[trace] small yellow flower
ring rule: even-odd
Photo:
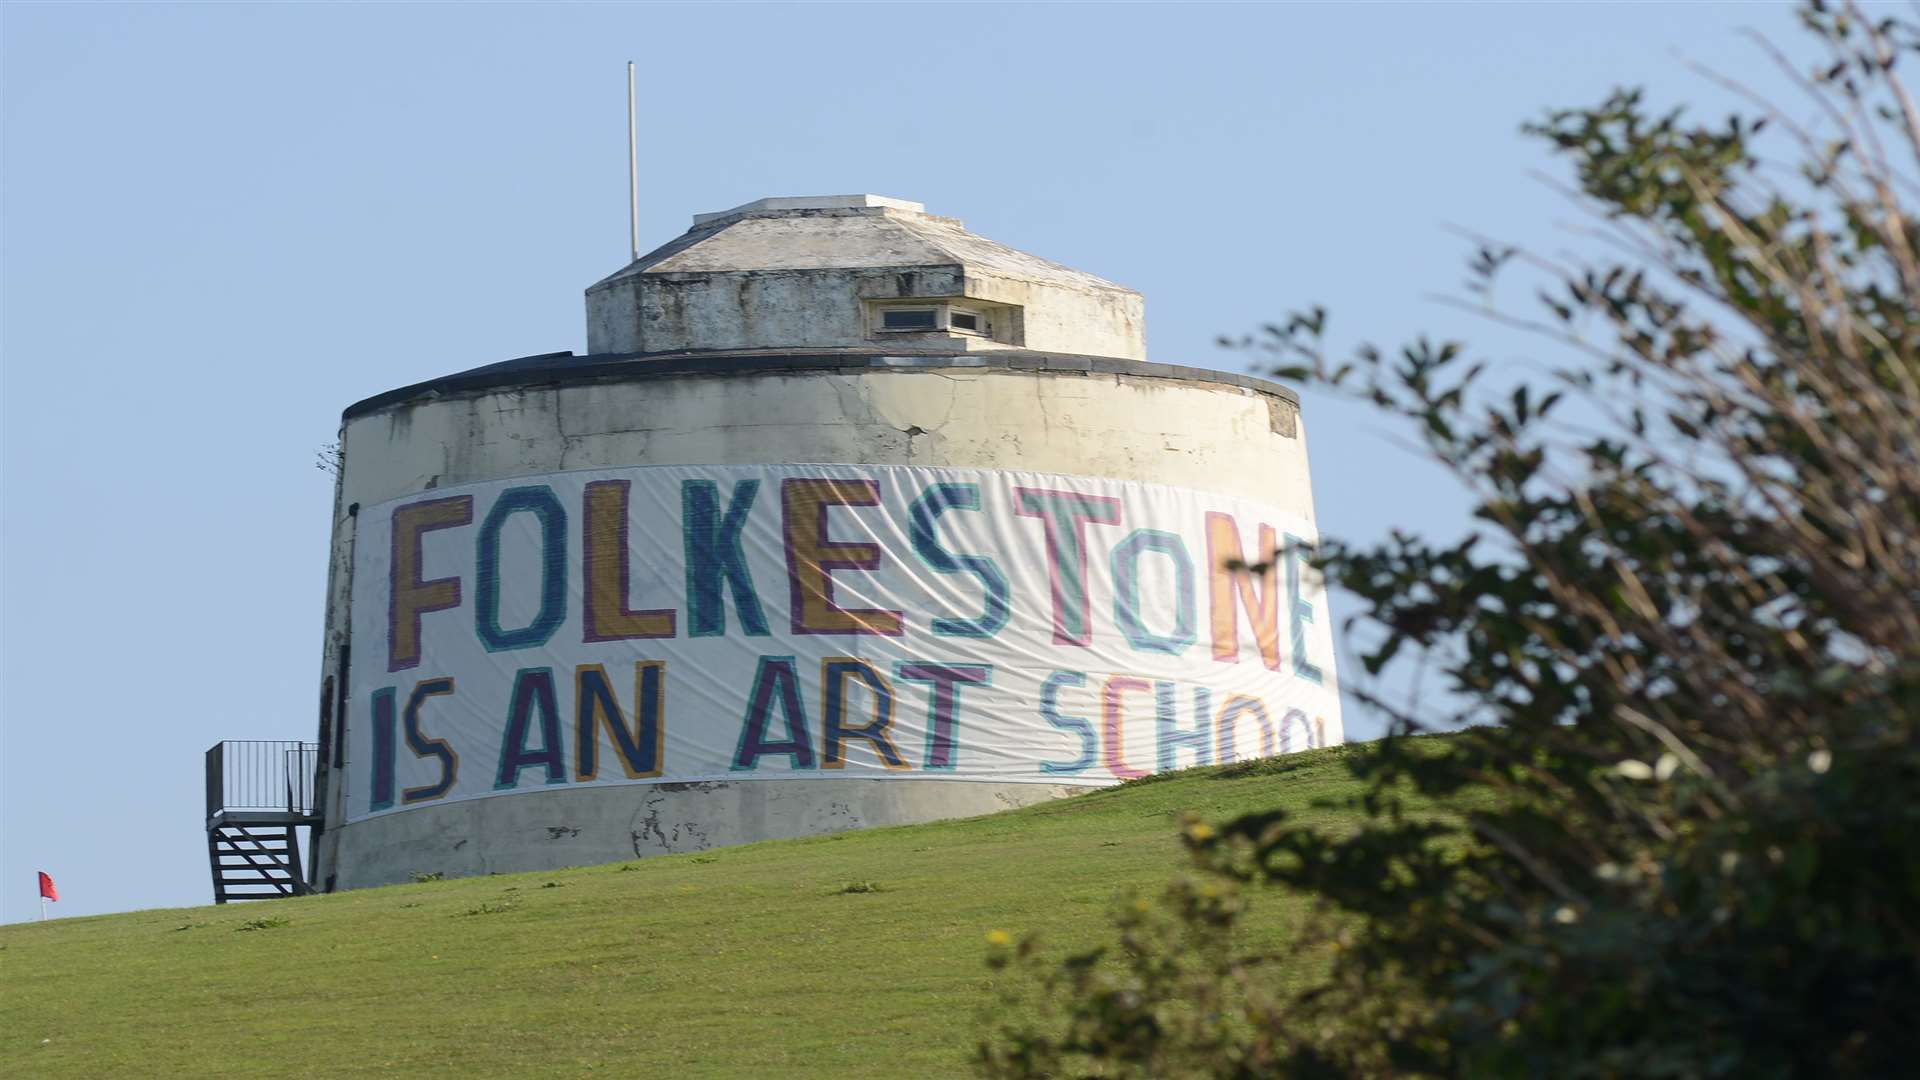
[[[1012,937],[1007,931],[995,929],[986,935],[986,939],[989,945],[996,947],[1005,947],[1012,944]]]
[[[1197,822],[1188,829],[1188,836],[1196,842],[1203,842],[1215,836],[1213,828],[1205,822]]]
[[[1151,905],[1146,899],[1142,898],[1136,900],[1133,905],[1134,908],[1137,912],[1144,913],[1149,912]]]

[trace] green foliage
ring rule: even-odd
[[[1491,242],[1475,253],[1473,290],[1490,304],[1513,268],[1532,275],[1544,318],[1494,317],[1542,335],[1568,357],[1547,380],[1499,384],[1457,344],[1419,341],[1395,353],[1363,346],[1346,362],[1328,360],[1323,311],[1300,313],[1239,344],[1266,352],[1276,373],[1354,395],[1403,422],[1474,497],[1477,532],[1455,543],[1398,533],[1379,546],[1326,545],[1316,562],[1361,608],[1354,624],[1370,674],[1413,656],[1445,674],[1459,708],[1437,717],[1363,693],[1397,733],[1353,761],[1365,824],[1336,834],[1279,810],[1187,832],[1198,874],[1315,898],[1320,915],[1295,934],[1338,944],[1327,978],[1290,991],[1253,962],[1267,944],[1222,945],[1233,936],[1170,897],[1164,933],[1123,917],[1117,947],[1053,963],[1027,945],[990,962],[1027,971],[979,1056],[987,1076],[1889,1076],[1910,1072],[1920,1040],[1920,680],[1920,237],[1899,198],[1920,189],[1920,119],[1898,78],[1898,58],[1920,46],[1920,27],[1811,6],[1804,22],[1828,54],[1808,81],[1824,119],[1810,131],[1757,98],[1762,116],[1699,126],[1621,90],[1596,107],[1553,112],[1526,129],[1570,162],[1580,196],[1623,256],[1570,266]],[[1472,726],[1438,746],[1404,737],[1443,724]],[[1456,811],[1441,819],[1408,814],[1410,794]],[[1181,1014],[1179,1001],[1203,1003],[1204,1023]]]
[[[1285,1046],[1273,1037],[1284,999],[1262,969],[1295,957],[1250,955],[1237,948],[1233,932],[1244,909],[1238,885],[1210,875],[1179,877],[1165,891],[1158,906],[1142,898],[1121,902],[1113,917],[1118,941],[1071,957],[1059,965],[1048,962],[1031,934],[1016,942],[1002,931],[989,935],[989,967],[1014,971],[1043,992],[1010,997],[998,1037],[982,1043],[980,1063],[988,1072],[1030,1076],[1102,1075],[1168,1078],[1196,1076],[1269,1076]]]

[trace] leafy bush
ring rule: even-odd
[[[1806,83],[1823,111],[1811,130],[1756,97],[1757,116],[1698,125],[1621,90],[1596,107],[1555,112],[1527,128],[1571,163],[1578,190],[1618,254],[1571,266],[1491,243],[1474,260],[1477,292],[1519,271],[1538,286],[1539,318],[1510,317],[1569,355],[1547,381],[1491,386],[1460,345],[1417,342],[1393,354],[1365,346],[1336,363],[1324,347],[1325,313],[1305,311],[1244,340],[1276,374],[1352,394],[1404,422],[1473,495],[1478,532],[1454,544],[1402,533],[1375,547],[1329,544],[1315,558],[1330,581],[1357,597],[1368,672],[1413,655],[1447,675],[1458,709],[1432,717],[1362,693],[1395,732],[1352,763],[1369,785],[1358,834],[1327,836],[1276,813],[1187,829],[1196,870],[1158,905],[1119,918],[1117,946],[1058,962],[1027,941],[996,948],[989,961],[1014,976],[978,1060],[986,1076],[1887,1076],[1909,1074],[1920,1045],[1920,621],[1920,235],[1901,200],[1920,189],[1920,116],[1897,75],[1899,59],[1920,47],[1920,26],[1812,5],[1803,22],[1827,54]],[[1236,931],[1240,883],[1306,891],[1321,912],[1286,948],[1327,948],[1327,976],[1300,990]],[[1441,741],[1407,736],[1459,724],[1468,729]],[[1445,813],[1412,814],[1413,795]]]

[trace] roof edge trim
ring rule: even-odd
[[[342,423],[391,407],[450,394],[514,388],[534,388],[575,381],[825,373],[856,373],[861,371],[934,372],[965,370],[1078,373],[1220,384],[1281,398],[1298,409],[1300,402],[1295,390],[1267,379],[1208,369],[1105,357],[1006,350],[968,354],[897,351],[830,351],[771,350],[756,352],[576,355],[570,352],[547,353],[514,359],[386,391],[352,404],[343,411]]]

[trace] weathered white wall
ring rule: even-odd
[[[985,274],[955,266],[638,274],[598,286],[587,294],[589,352],[597,354],[661,353],[681,351],[858,347],[901,342],[901,335],[876,336],[871,331],[865,301],[907,298],[967,298],[1019,307],[1021,331],[1006,343],[965,335],[913,335],[913,348],[961,352],[1016,348],[1144,360],[1144,304],[1138,293],[1116,289],[1078,289]]]
[[[1074,353],[1138,360],[1146,359],[1144,301],[1140,295],[1126,290],[1068,290],[1052,285],[983,273],[969,266],[963,291],[966,296],[1015,306],[1020,310],[1022,331],[1015,344],[1032,351]]]
[[[948,367],[781,372],[597,381],[432,397],[354,417],[343,428],[344,458],[330,580],[326,673],[334,675],[347,627],[346,592],[354,527],[347,510],[445,485],[563,470],[643,464],[849,463],[1022,469],[1160,483],[1245,497],[1313,519],[1304,428],[1291,401],[1227,384],[1134,376]],[[340,827],[343,783],[328,784],[325,833],[319,845],[319,883],[345,888],[405,881],[416,870],[467,874],[588,864],[751,840],[983,813],[1066,793],[1068,788],[945,781],[920,782],[824,781],[631,786],[535,793],[420,808]]]

